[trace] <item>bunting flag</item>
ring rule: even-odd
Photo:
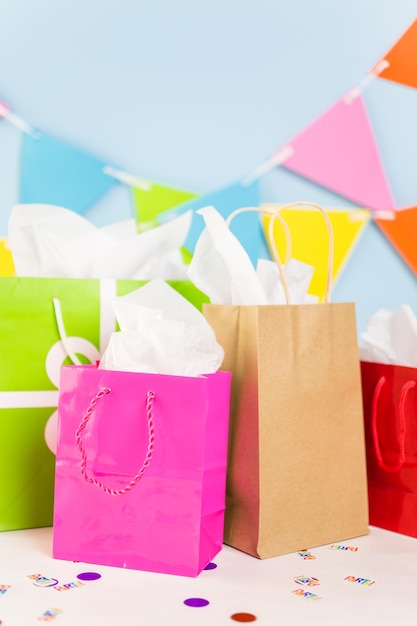
[[[415,275],[383,234],[374,221],[370,220],[361,237],[349,262],[349,271],[343,273],[343,280],[338,281],[334,288],[332,302],[344,301],[351,301],[355,302],[358,332],[364,331],[368,320],[378,309],[385,308],[395,311],[401,304],[408,303],[413,310],[417,311],[417,298],[416,279]]]
[[[50,136],[43,134],[37,139],[27,134],[22,134],[20,187],[19,194],[21,203],[39,203],[57,205],[82,214],[91,205],[116,184],[116,179],[104,173],[105,163],[86,153]]]
[[[236,209],[244,207],[258,207],[260,202],[260,195],[259,184],[255,180],[251,185],[246,185],[240,181],[210,193],[204,194],[173,209],[166,211],[159,217],[160,221],[165,221],[181,214],[189,210],[195,211],[206,206],[213,206],[225,219]],[[253,211],[236,216],[229,227],[243,246],[251,259],[252,263],[256,265],[258,258],[270,258],[270,256],[264,236],[261,221],[258,214]],[[185,243],[185,248],[192,254],[195,248],[196,243],[204,227],[204,219],[199,215],[194,214],[189,234]]]
[[[417,20],[415,20],[402,36],[386,54],[382,59],[380,59],[371,72],[375,72],[380,78],[414,88],[417,88]]]
[[[149,189],[132,186],[132,194],[135,213],[139,231],[143,231],[158,225],[157,217],[161,213],[167,210],[182,204],[197,197],[198,194],[192,192],[163,185],[148,180],[149,184]]]
[[[288,227],[291,240],[291,257],[301,261],[315,268],[309,291],[313,295],[317,295],[322,302],[326,291],[328,262],[329,236],[326,224],[320,212],[315,209],[301,206],[282,209],[280,213]],[[334,237],[334,257],[332,279],[333,286],[335,284],[352,253],[370,219],[370,212],[362,209],[335,209],[325,209],[331,223]],[[274,225],[274,242],[284,264],[287,251],[287,244],[285,234],[281,224],[277,221]],[[263,220],[265,236],[267,239],[270,217],[265,217]]]
[[[10,249],[8,248],[6,239],[0,239],[0,276],[12,276],[15,274],[15,270],[14,266],[13,259]]]
[[[350,200],[357,205],[382,211],[390,211],[394,209],[394,203],[363,101],[359,93],[354,96],[341,99],[275,154],[287,153],[283,163],[284,167]]]
[[[9,110],[9,107],[4,103],[0,101],[0,120],[3,119]]]
[[[417,277],[417,247],[416,243],[417,223],[417,207],[402,210],[395,213],[395,219],[391,220],[383,220],[375,219],[376,223],[393,247],[408,265]]]

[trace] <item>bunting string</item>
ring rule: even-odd
[[[261,202],[259,181],[276,167],[282,167],[352,202],[356,207],[369,209],[376,224],[409,264],[410,246],[406,227],[399,233],[387,223],[398,224],[398,214],[403,214],[402,221],[410,230],[410,220],[416,220],[417,206],[397,206],[392,194],[372,125],[363,97],[363,92],[378,80],[388,80],[402,87],[417,88],[417,20],[415,20],[392,47],[378,60],[361,81],[290,140],[271,153],[269,157],[241,180],[209,193],[201,194],[165,185],[131,173],[36,129],[10,109],[4,102],[0,102],[0,118],[4,118],[22,132],[19,202],[57,204],[82,214],[118,183],[131,189],[135,214],[140,229],[151,228],[190,209],[194,211],[212,203],[225,218],[236,208],[255,205]],[[242,232],[237,235],[244,244],[252,260],[269,256],[258,220],[248,225],[242,221]],[[198,220],[193,220],[185,251],[192,254],[202,227]],[[413,272],[417,266],[413,259]]]

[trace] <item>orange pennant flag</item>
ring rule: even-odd
[[[395,218],[392,220],[382,220],[376,219],[375,222],[399,254],[409,266],[416,276],[417,274],[417,248],[416,243],[417,221],[417,207],[401,210],[395,212]]]
[[[386,54],[383,58],[379,60],[370,73],[373,73],[380,78],[402,84],[413,88],[417,88],[417,20],[415,20],[403,35]]]

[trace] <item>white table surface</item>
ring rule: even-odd
[[[190,578],[56,560],[51,557],[52,528],[0,533],[0,621],[2,626],[26,626],[42,623],[39,619],[47,610],[58,609],[62,611],[49,621],[59,626],[144,626],[163,625],[194,626],[239,624],[232,616],[238,613],[247,613],[256,617],[254,624],[273,626],[311,625],[330,626],[392,625],[415,622],[417,613],[417,540],[370,526],[370,535],[338,543],[358,550],[336,550],[326,546],[310,549],[314,559],[305,560],[298,552],[261,561],[225,545],[213,561],[218,567],[204,571],[196,578]],[[77,581],[77,575],[83,572],[96,572],[102,577],[62,591],[49,587],[37,587],[28,576],[36,574],[55,579],[62,585]],[[293,579],[298,576],[309,576],[319,579],[320,586],[309,587],[298,584]],[[210,603],[202,607],[190,607],[183,603],[187,598],[204,598]],[[297,589],[316,594],[320,598],[316,600],[292,593]],[[347,576],[373,581],[367,584],[345,580]]]

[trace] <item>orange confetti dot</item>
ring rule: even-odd
[[[257,619],[255,615],[248,613],[236,613],[231,616],[232,620],[240,622],[251,622],[256,620]]]

